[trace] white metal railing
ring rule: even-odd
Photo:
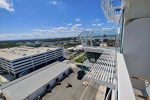
[[[120,15],[121,17],[121,12],[120,9],[121,11],[121,6],[112,7],[112,3],[113,4],[115,0],[111,1],[113,0],[101,0],[101,8],[104,13],[104,14],[108,21],[114,23],[114,24],[118,24],[119,23]]]

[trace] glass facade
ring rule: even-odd
[[[86,54],[89,61],[89,62],[94,63],[96,62],[99,57],[100,57],[101,53],[89,52],[86,53]]]

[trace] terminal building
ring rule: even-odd
[[[43,64],[45,64],[53,62],[63,57],[64,55],[64,50],[61,46],[61,48],[56,48],[40,47],[36,48],[30,47],[26,47],[27,46],[23,47],[17,47],[4,49],[0,49],[0,67],[1,67],[11,74],[13,74],[16,79],[16,75],[17,76],[24,71],[29,70],[33,70],[39,67]]]
[[[70,74],[72,69],[71,68],[69,64],[62,62],[57,62],[53,63],[31,73],[15,80],[8,83],[0,87],[0,92],[4,99],[9,100],[34,100],[38,98],[38,96],[42,96],[45,92],[46,94],[47,89],[52,89],[56,84],[56,82],[61,82],[66,76]]]

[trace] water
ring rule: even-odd
[[[88,68],[84,66],[77,65],[78,68],[83,71],[88,71]]]

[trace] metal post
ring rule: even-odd
[[[104,47],[103,42],[103,34],[104,28],[101,33],[101,37],[102,43],[102,47]]]
[[[125,9],[123,9],[122,12],[122,23],[121,30],[120,34],[121,34],[120,47],[120,53],[123,53],[123,49],[122,45],[123,41],[122,43],[123,39],[122,41],[123,36],[123,32],[124,20],[124,13]]]
[[[90,42],[91,46],[93,46],[92,39],[93,28],[90,33]]]

